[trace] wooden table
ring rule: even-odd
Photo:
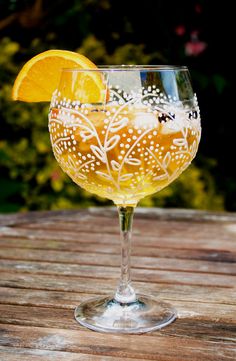
[[[77,324],[73,317],[73,310],[78,303],[91,296],[113,292],[119,278],[119,231],[116,210],[98,208],[78,211],[36,212],[0,216],[0,343],[0,361],[7,361],[122,361],[148,360],[169,361],[181,361],[236,360],[236,214],[219,214],[182,210],[137,209],[134,225],[133,246],[133,277],[135,289],[169,301],[178,309],[178,319],[171,325],[159,331],[141,335],[122,335],[97,333],[86,329]]]

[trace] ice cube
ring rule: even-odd
[[[115,70],[109,72],[108,77],[108,81],[109,87],[110,87],[114,90],[119,93],[119,90],[121,90],[123,94],[127,92],[127,95],[132,95],[133,97],[136,95],[141,94],[142,90],[142,83],[141,78],[140,71],[132,70],[133,71],[125,70],[117,70],[113,69]]]

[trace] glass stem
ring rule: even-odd
[[[130,270],[130,256],[131,244],[132,224],[134,211],[134,207],[127,206],[127,207],[118,206],[118,210],[120,227],[121,249],[121,275],[120,280],[115,296],[115,301],[122,303],[128,303],[136,301],[136,295],[134,290],[131,285]]]

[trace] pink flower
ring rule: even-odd
[[[183,25],[178,25],[175,29],[175,33],[179,36],[183,36],[185,34],[186,30],[185,26]]]
[[[189,42],[185,43],[185,52],[187,56],[197,56],[203,52],[207,47],[207,43],[199,40],[198,37],[198,31],[193,31],[191,34],[191,39]]]
[[[185,44],[185,52],[187,56],[197,56],[203,52],[206,49],[207,45],[205,42],[200,41],[194,42],[195,41],[190,41]]]

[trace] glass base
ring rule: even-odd
[[[75,319],[82,325],[95,331],[115,333],[131,333],[135,334],[153,331],[165,327],[176,319],[177,315],[176,310],[166,303],[158,301],[154,298],[143,295],[137,295],[137,300],[129,303],[121,303],[117,301],[112,297],[99,297],[88,300],[80,304],[75,310]]]

